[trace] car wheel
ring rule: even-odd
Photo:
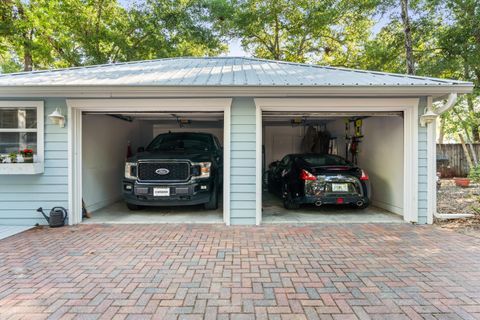
[[[295,210],[300,208],[300,204],[294,201],[289,193],[285,191],[285,187],[282,188],[283,205],[285,209],[291,210]]]
[[[207,210],[214,210],[218,209],[218,192],[217,185],[214,185],[213,191],[210,197],[210,201],[204,204],[204,208]]]
[[[129,210],[136,211],[140,210],[144,207],[135,204],[127,203],[126,204],[126,205]]]

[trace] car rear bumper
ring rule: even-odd
[[[144,184],[129,180],[123,180],[123,198],[128,203],[143,206],[171,206],[194,205],[207,203],[210,199],[212,191],[212,184],[209,179],[207,180],[181,184]],[[154,188],[169,188],[170,192],[170,196],[154,196],[153,193]]]
[[[333,175],[331,176],[317,176],[317,180],[310,181],[306,181],[304,191],[304,196],[297,198],[298,203],[319,205],[328,204],[350,204],[360,206],[369,204],[369,185],[366,183],[362,183],[358,178],[345,175]],[[334,189],[334,185],[341,185],[347,189],[340,191]]]
[[[354,205],[361,206],[369,204],[369,198],[358,195],[332,194],[322,196],[305,196],[297,199],[298,202],[302,204],[314,204],[318,206],[322,205],[339,204],[337,205],[345,204],[349,204]]]

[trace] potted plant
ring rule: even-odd
[[[20,150],[19,153],[23,156],[25,164],[26,163],[33,163],[33,150],[31,149],[25,148],[24,150]]]
[[[470,170],[468,177],[462,178],[455,177],[454,179],[455,185],[461,187],[465,188],[469,186],[471,182],[478,183],[480,182],[480,165],[476,165],[478,166],[473,166]]]
[[[8,158],[10,161],[10,163],[16,163],[17,161],[17,153],[15,152],[11,152],[10,154],[9,152]]]

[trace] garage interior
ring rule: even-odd
[[[222,192],[219,193],[219,205],[217,210],[205,210],[202,205],[188,206],[156,207],[146,207],[142,210],[134,211],[129,210],[122,198],[122,181],[125,171],[125,162],[129,148],[134,155],[140,147],[146,147],[154,137],[161,133],[174,132],[205,132],[215,134],[223,146],[223,112],[122,112],[82,112],[82,192],[85,209],[91,214],[91,218],[83,218],[83,223],[223,223]]]
[[[302,205],[300,209],[288,210],[284,208],[281,198],[267,191],[267,179],[263,178],[262,213],[262,223],[318,223],[322,222],[363,223],[367,222],[378,223],[403,223],[404,165],[404,121],[402,112],[365,112],[361,113],[343,112],[287,112],[263,111],[262,115],[263,159],[262,158],[264,176],[266,176],[270,164],[275,161],[280,161],[286,154],[303,153],[302,142],[309,127],[314,129],[316,133],[326,133],[330,135],[329,153],[338,155],[352,161],[352,154],[349,148],[352,137],[356,136],[355,125],[355,120],[361,120],[356,157],[357,165],[367,172],[371,185],[372,194],[370,207],[363,209],[355,209],[345,205],[324,205],[317,207],[313,205]]]

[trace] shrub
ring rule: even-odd
[[[471,181],[476,183],[480,183],[480,165],[478,165],[471,168],[468,176],[471,180]]]

